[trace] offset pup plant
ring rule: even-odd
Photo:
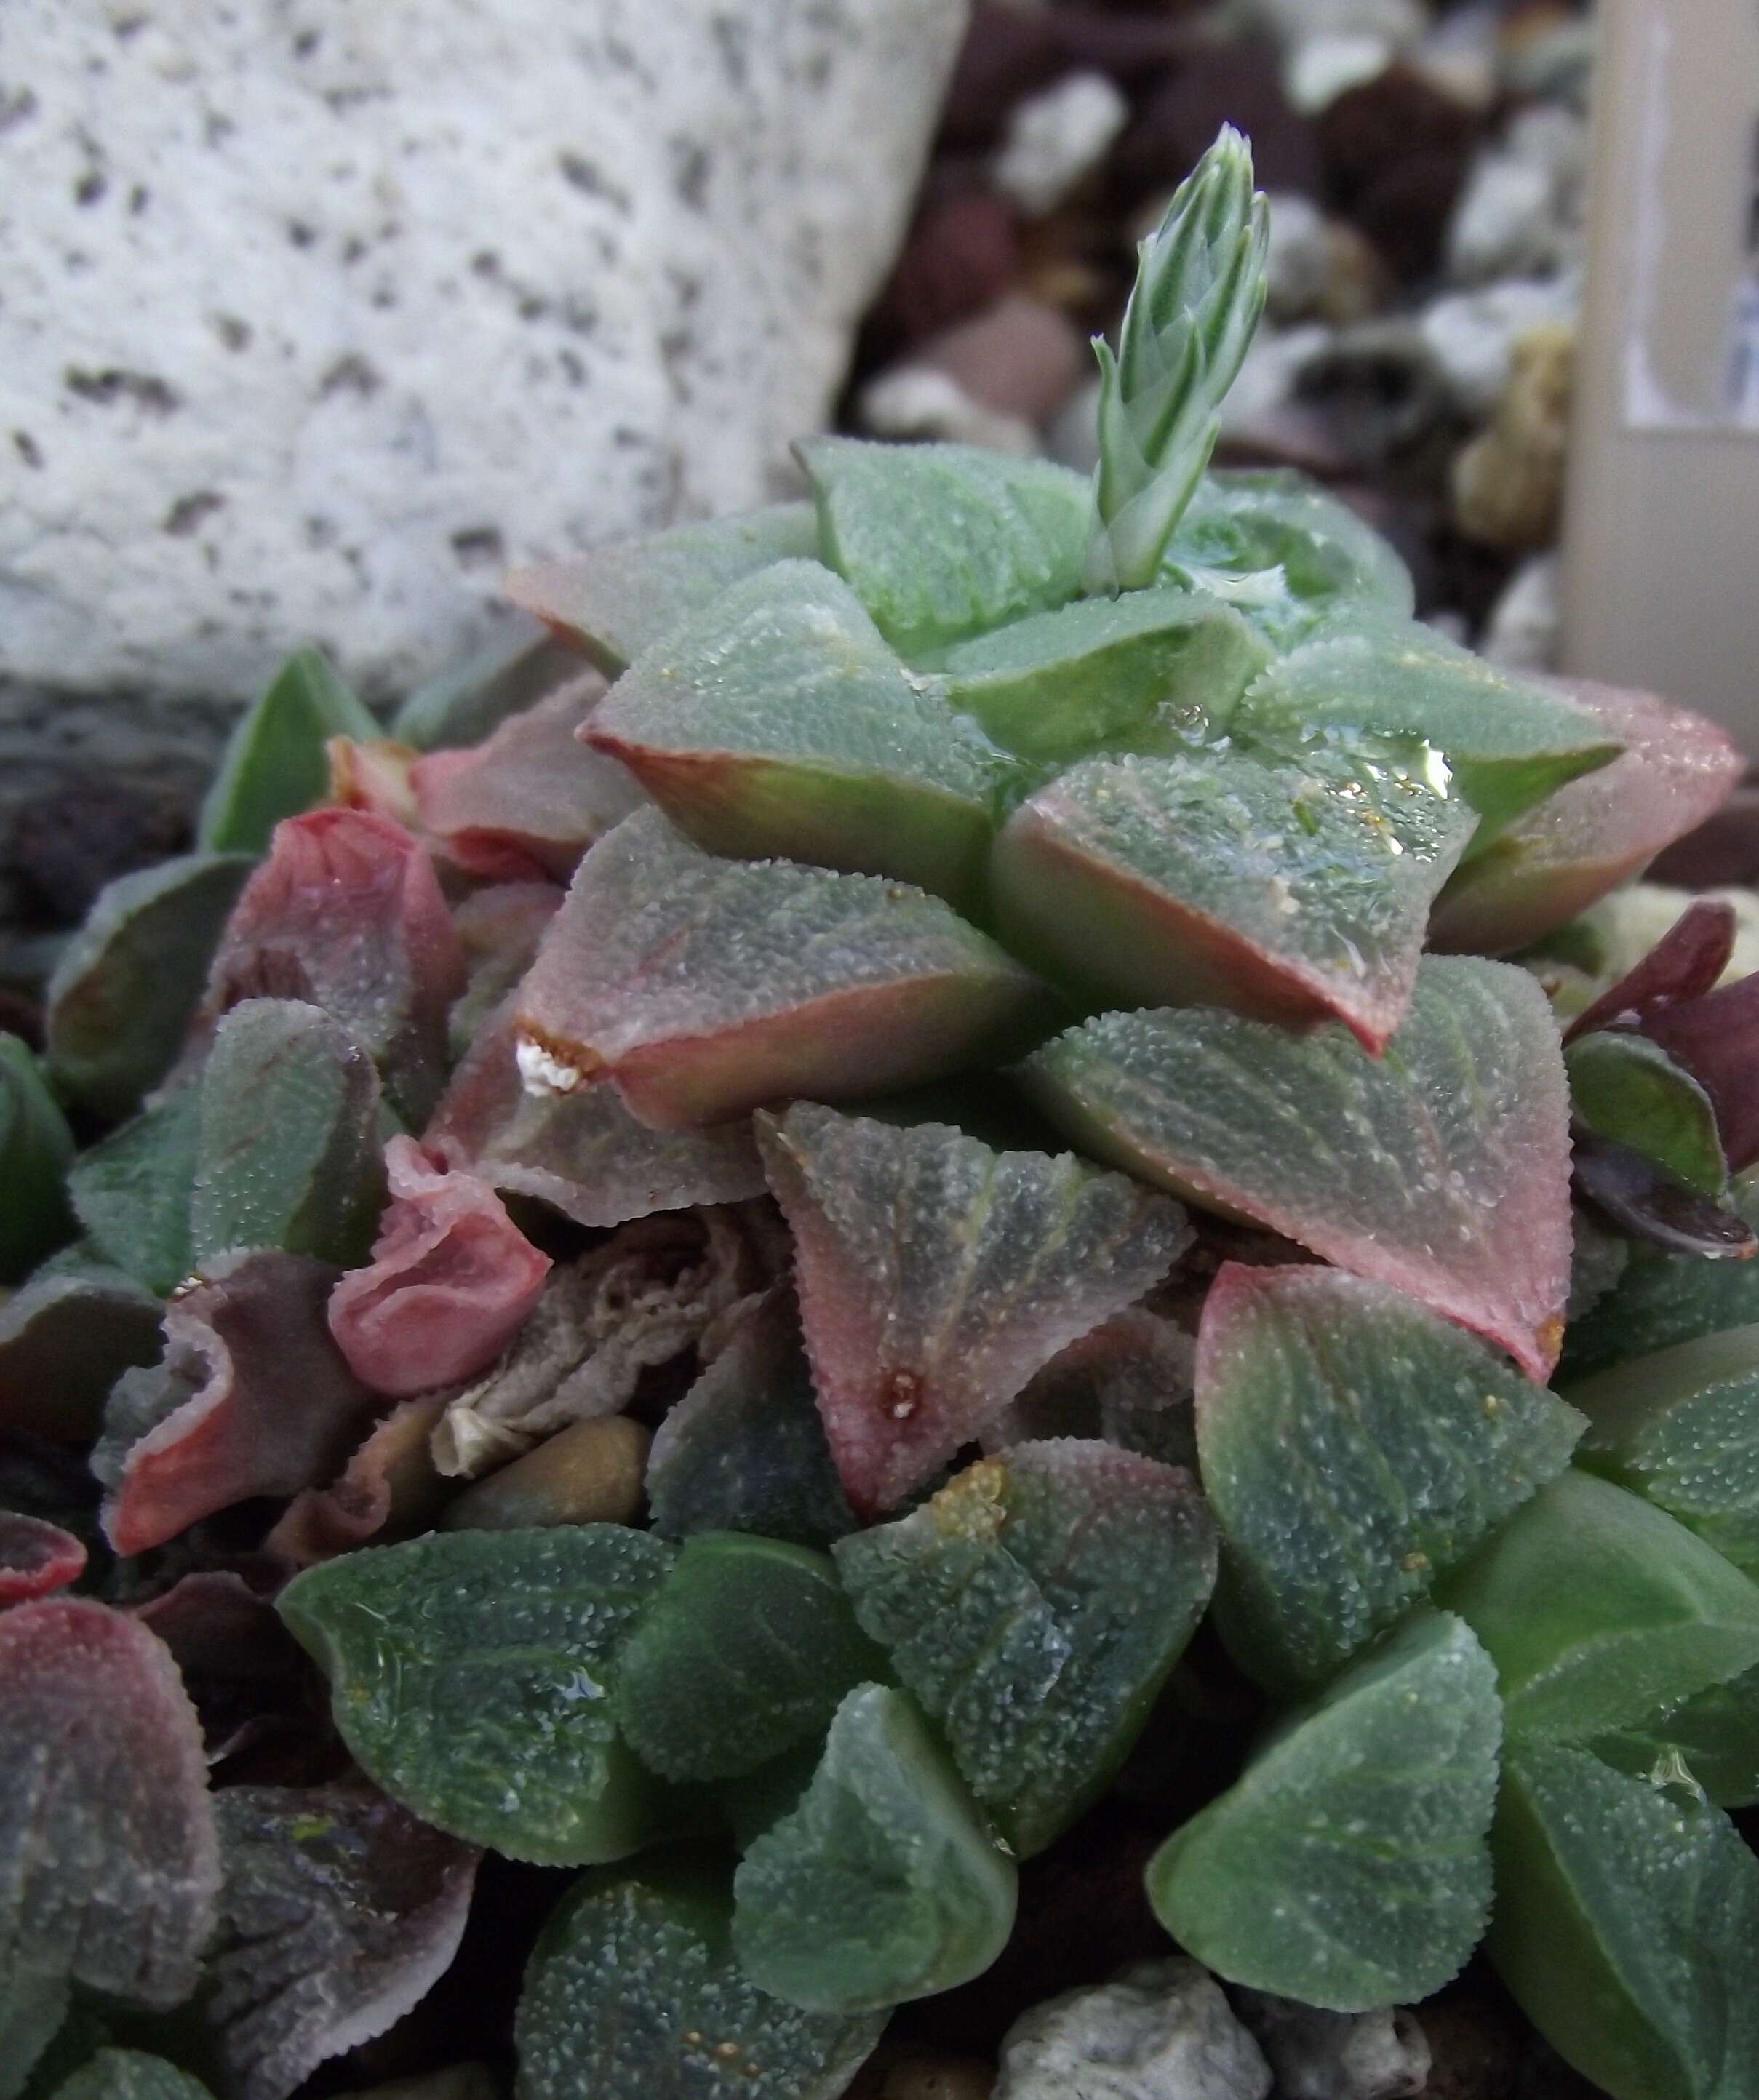
[[[55,973],[42,1056],[2,1046],[0,1426],[0,2100],[286,2100],[315,2068],[416,2014],[410,2054],[358,2057],[355,2083],[473,2055],[521,2100],[835,2100],[901,2005],[967,1983],[1004,1954],[1031,1862],[1113,1792],[1170,1802],[1144,1897],[1173,1942],[1228,1983],[1342,2014],[1426,1998],[1482,1950],[1545,2036],[1616,2100],[1748,2100],[1759,2089],[1759,1867],[1728,1811],[1758,1802],[1759,977],[1726,984],[1734,915],[1705,902],[1622,976],[1580,915],[1715,806],[1740,769],[1715,730],[1651,698],[1511,677],[1419,625],[1399,558],[1336,501],[1290,474],[1211,473],[1218,413],[1263,307],[1266,218],[1243,140],[1224,132],[1150,238],[1102,394],[1096,478],[956,448],[804,443],[811,497],[516,575],[510,591],[597,668],[558,682],[553,643],[412,697],[387,737],[314,656],[294,658],[234,737],[190,856],[112,886]],[[1193,1682],[1230,1680],[1241,1721],[1219,1772],[1155,1781]],[[510,2036],[478,1978],[528,1952]]]

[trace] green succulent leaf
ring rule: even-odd
[[[1378,1052],[1402,1021],[1412,993],[1430,905],[1471,836],[1472,817],[1416,772],[1370,765],[1316,747],[1289,764],[1267,763],[1237,750],[1088,760],[1041,789],[1016,810],[998,837],[991,861],[991,886],[1001,935],[1018,952],[1118,1002],[1135,1005],[1217,1004],[1289,1024],[1339,1017],[1368,1048]]]
[[[684,1538],[704,1531],[733,1530],[819,1547],[855,1529],[857,1520],[840,1485],[818,1405],[791,1293],[780,1286],[746,1307],[722,1339],[715,1357],[663,1421],[650,1453],[646,1486],[654,1529],[665,1537]]]
[[[907,674],[847,584],[815,562],[787,561],[741,581],[638,659],[594,712],[584,735],[593,748],[625,764],[679,827],[708,850],[745,858],[781,857],[853,871],[891,876],[958,898],[973,892],[991,829],[990,801],[1010,769],[927,682]]]
[[[418,751],[473,747],[484,740],[505,721],[527,709],[580,672],[576,651],[547,631],[534,617],[517,616],[512,633],[499,634],[482,648],[448,667],[407,696],[392,718],[388,733],[394,740]]]
[[[191,1204],[191,1251],[197,1267],[237,1249],[280,1248],[352,1268],[367,1261],[386,1189],[380,1146],[381,1088],[373,1061],[344,1029],[320,1008],[294,1000],[258,999],[243,1002],[222,1018],[201,1076],[196,1162]]]
[[[1713,1104],[1702,1087],[1658,1045],[1636,1034],[1596,1030],[1569,1045],[1565,1054],[1575,1114],[1599,1134],[1638,1151],[1699,1193],[1716,1200],[1726,1193],[1728,1174]]]
[[[1190,1239],[1182,1209],[1123,1177],[1104,1173],[1069,1155],[994,1149],[942,1123],[902,1127],[800,1101],[782,1115],[758,1117],[758,1142],[772,1185],[794,1234],[804,1330],[827,1431],[845,1491],[858,1511],[891,1510],[979,1433],[1057,1351],[1135,1300],[1162,1278]]]
[[[906,1693],[873,1683],[849,1693],[833,1719],[820,1764],[799,1805],[752,1843],[734,1878],[734,1943],[746,1971],[760,1987],[794,2004],[822,2012],[872,2010],[952,1988],[986,1970],[1007,1943],[1017,1901],[1016,1868],[991,1841],[978,1809],[947,1756]]]
[[[1148,1892],[1157,1917],[1187,1951],[1230,1981],[1338,2011],[1356,2011],[1426,1996],[1463,1967],[1483,1930],[1492,1895],[1488,1832],[1496,1796],[1501,1723],[1492,1666],[1468,1629],[1453,1617],[1424,1613],[1347,1670],[1316,1702],[1287,1719],[1232,1788],[1174,1833],[1148,1864]]]
[[[1428,1595],[1435,1582],[1566,1465],[1584,1424],[1575,1411],[1514,1370],[1498,1352],[1395,1290],[1321,1267],[1251,1268],[1227,1264],[1205,1297],[1197,1361],[1197,1432],[1202,1477],[1225,1541],[1226,1630],[1241,1660],[1272,1684],[1320,1683]]]
[[[31,2080],[31,2075],[64,2024],[72,1997],[72,1984],[64,1974],[13,1966],[0,1977],[0,2100],[18,2100]],[[52,2068],[46,2072],[51,2091],[60,2080],[53,2077]]]
[[[55,2089],[51,2100],[213,2100],[207,2086],[162,2058],[131,2049],[105,2048]]]
[[[68,1189],[78,1220],[99,1252],[157,1298],[167,1297],[189,1273],[192,1264],[190,1215],[200,1139],[201,1088],[187,1083],[77,1156],[68,1173]]]
[[[0,1032],[0,1286],[17,1282],[46,1255],[71,1237],[76,1227],[64,1185],[64,1175],[74,1151],[73,1136],[29,1048],[15,1035]]]
[[[183,1043],[218,937],[252,865],[248,854],[184,855],[108,884],[60,962],[47,988],[46,1054],[50,1074],[63,1096],[108,1117],[124,1116],[166,1073]]]
[[[975,719],[997,744],[1039,765],[1063,765],[1104,746],[1153,750],[1218,707],[1228,710],[1269,660],[1271,651],[1233,609],[1207,593],[1174,587],[1129,593],[1119,598],[1082,599],[975,636],[946,651],[938,667],[950,707]]]
[[[651,1768],[673,1782],[708,1781],[741,1777],[824,1730],[847,1692],[886,1673],[885,1657],[864,1637],[830,1560],[801,1546],[759,1537],[721,1532],[687,1539],[658,1598],[619,1653],[614,1705],[625,1740]]]
[[[730,2089],[744,2100],[837,2100],[880,2037],[884,2013],[808,2013],[769,1994],[745,1974],[730,1946],[731,1899],[724,1876],[697,1862],[669,1855],[644,1861],[639,1875],[602,1870],[583,1876],[547,1922],[528,1966],[514,2031],[519,2063],[515,2100],[722,2100]]]
[[[1413,616],[1416,591],[1409,571],[1391,545],[1366,524],[1350,506],[1305,475],[1289,469],[1229,470],[1206,474],[1201,479],[1167,548],[1162,573],[1221,591],[1278,573],[1294,615],[1304,627],[1338,599],[1362,602],[1400,620]]]
[[[1334,1024],[1300,1035],[1261,1021],[1209,1009],[1106,1014],[1056,1039],[1019,1068],[1033,1098],[1084,1149],[1166,1189],[1285,1233],[1343,1268],[1392,1285],[1506,1348],[1532,1375],[1547,1376],[1557,1356],[1571,1258],[1567,1089],[1557,1032],[1541,991],[1523,971],[1472,959],[1423,959],[1408,1018],[1378,1060]]]
[[[1423,741],[1444,757],[1457,789],[1482,819],[1467,858],[1483,849],[1496,832],[1570,780],[1612,762],[1624,746],[1603,724],[1550,689],[1519,679],[1422,625],[1348,606],[1329,615],[1306,642],[1267,668],[1249,688],[1227,727],[1275,746],[1319,730],[1359,730]]]
[[[908,659],[924,655],[1025,615],[1061,605],[1078,593],[1091,510],[1089,488],[1082,477],[1045,461],[1017,459],[963,444],[894,445],[827,435],[801,441],[796,450],[813,486],[818,523],[820,558],[848,581],[884,636]]]
[[[608,543],[572,559],[515,570],[503,582],[506,595],[615,677],[646,651],[743,579],[782,561],[817,556],[819,532],[812,505],[803,501],[774,505],[726,518],[686,523],[661,532]]]
[[[909,1516],[844,1539],[835,1555],[862,1627],[889,1651],[902,1679],[945,1736],[963,1780],[1017,1858],[1041,1851],[1097,1800],[1123,1760],[1202,1613],[1215,1577],[1215,1530],[1188,1475],[1100,1442],[1062,1440],[1018,1445],[967,1468]]]
[[[674,1555],[664,1541],[620,1525],[593,1524],[520,1532],[458,1531],[346,1555],[303,1572],[281,1593],[278,1609],[329,1679],[335,1723],[360,1766],[392,1797],[439,1829],[519,1859],[549,1865],[595,1864],[629,1853],[652,1836],[658,1811],[655,1785],[618,1736],[609,1706],[616,1652],[659,1591]]]
[[[1250,148],[1238,131],[1228,126],[1175,194],[1156,232],[1140,245],[1137,276],[1122,322],[1117,356],[1100,341],[1100,456],[1094,489],[1096,521],[1086,563],[1086,587],[1094,592],[1139,589],[1154,582],[1168,541],[1199,483],[1216,442],[1220,404],[1240,368],[1264,307],[1269,227],[1267,201],[1254,193]]]
[[[1759,1323],[1759,1260],[1707,1259],[1697,1255],[1670,1255],[1640,1242],[1631,1246],[1629,1261],[1616,1287],[1569,1328],[1563,1365],[1564,1379],[1583,1377],[1628,1359],[1647,1356],[1676,1344],[1744,1325]],[[1750,1225],[1759,1229],[1759,1173],[1735,1180],[1726,1207]]]
[[[611,1079],[637,1119],[659,1129],[717,1122],[790,1094],[833,1097],[912,1084],[978,1060],[1041,1008],[1043,989],[999,946],[963,922],[941,899],[893,881],[773,861],[750,862],[716,859],[686,840],[655,810],[637,811],[589,852],[518,998],[520,1062],[528,1080],[566,1094],[588,1080]]]
[[[1622,1771],[1660,1784],[1675,1782],[1695,1785],[1718,1807],[1735,1808],[1759,1805],[1759,1666],[1720,1684],[1708,1686],[1684,1702],[1639,1723],[1595,1737],[1588,1746],[1596,1755]]]
[[[333,735],[372,740],[384,734],[377,721],[342,682],[318,651],[307,646],[290,655],[258,699],[236,725],[201,810],[196,842],[205,852],[263,853],[276,822],[311,808],[324,799],[329,783],[326,742]]]
[[[1581,1749],[1528,1740],[1510,1745],[1496,1823],[1497,1902],[1487,1948],[1499,1973],[1536,2027],[1576,2068],[1616,2100],[1741,2100],[1759,2089],[1759,1996],[1752,1990],[1752,1950],[1759,1942],[1759,1864],[1723,1814],[1678,1786],[1660,1786],[1613,1770]]]
[[[1496,1663],[1511,1736],[1580,1741],[1643,1722],[1759,1664],[1759,1588],[1700,1538],[1636,1494],[1573,1468],[1545,1486],[1475,1558],[1437,1586],[1437,1599],[1470,1624]]]
[[[1695,1339],[1607,1369],[1569,1389],[1570,1401],[1587,1416],[1589,1427],[1578,1455],[1580,1464],[1648,1499],[1704,1538],[1743,1572],[1759,1582],[1759,1323]]]
[[[0,1426],[64,1442],[87,1441],[98,1432],[106,1396],[117,1378],[129,1367],[151,1364],[159,1354],[161,1308],[158,1299],[120,1269],[95,1263],[84,1268],[41,1271],[0,1304]]]

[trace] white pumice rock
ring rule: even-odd
[[[1401,49],[1418,42],[1431,28],[1431,11],[1423,0],[1249,0],[1245,13],[1289,42],[1307,35],[1369,35],[1380,38]]]
[[[993,2100],[1267,2100],[1273,2081],[1264,2057],[1212,1976],[1195,1961],[1178,1958],[1135,1965],[1106,1985],[1069,1992],[1032,2009],[1018,2019],[1005,2036]]]
[[[1510,378],[1515,342],[1529,329],[1544,322],[1574,320],[1580,303],[1580,274],[1567,270],[1550,278],[1519,278],[1472,290],[1448,293],[1434,302],[1422,315],[1418,325],[1457,411],[1475,421],[1487,419]]]
[[[1334,267],[1333,246],[1325,216],[1311,198],[1295,192],[1270,196],[1270,232],[1267,260],[1267,313],[1274,322],[1289,322],[1314,314],[1325,298]]]
[[[1545,269],[1557,260],[1563,242],[1563,230],[1557,216],[1554,183],[1547,168],[1502,151],[1481,154],[1474,165],[1448,230],[1447,258],[1448,273],[1458,281],[1471,283]]]
[[[1488,660],[1511,670],[1550,672],[1556,668],[1561,645],[1561,563],[1556,554],[1548,553],[1530,557],[1514,573],[1492,611],[1480,644],[1480,651]]]
[[[1118,86],[1103,73],[1077,71],[1016,105],[1011,116],[1007,135],[990,166],[993,185],[1029,217],[1041,216],[1056,208],[1104,157],[1129,118],[1129,104]]]
[[[1018,456],[1030,456],[1041,449],[1036,428],[1023,417],[991,408],[972,397],[953,376],[925,364],[910,363],[882,372],[862,387],[855,403],[857,419],[862,430],[877,437],[902,441],[953,441]]]
[[[893,257],[967,15],[966,0],[782,0],[746,8],[714,0],[503,0],[474,9],[417,0],[238,0],[227,7],[7,0],[0,152],[13,210],[0,216],[0,432],[8,465],[0,525],[0,681],[227,699],[253,691],[291,645],[315,640],[373,695],[403,689],[481,635],[505,566],[774,495],[788,474],[787,441],[824,421],[844,368],[853,329]]]
[[[1406,2008],[1385,2008],[1354,2015],[1325,2011],[1266,1993],[1242,1989],[1234,1992],[1236,2011],[1259,2041],[1272,2072],[1277,2100],[1409,2100],[1422,2092],[1431,2069],[1431,2053],[1420,2023]]]
[[[1302,38],[1289,48],[1284,62],[1284,90],[1291,107],[1304,113],[1316,116],[1347,90],[1378,76],[1392,62],[1393,46],[1386,38],[1374,33],[1347,32],[1340,33],[1319,33]]]

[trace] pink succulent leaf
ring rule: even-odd
[[[484,1023],[455,1073],[423,1140],[431,1151],[498,1189],[537,1198],[584,1226],[609,1227],[657,1211],[744,1200],[761,1193],[765,1185],[747,1118],[697,1130],[654,1130],[635,1118],[613,1087],[592,1086],[563,1093],[529,1092],[518,1071],[514,1008],[509,1002]]]
[[[224,1871],[218,1937],[207,1966],[210,1992],[203,2006],[233,2100],[285,2100],[318,2065],[381,2034],[424,1997],[450,1966],[464,1931],[480,1851],[429,1826],[375,1790],[364,1787],[235,1786],[216,1800]]]
[[[68,1974],[90,1988],[161,2008],[178,2005],[196,1988],[201,1956],[214,1926],[220,1877],[219,1852],[197,1718],[166,1648],[142,1626],[95,1601],[54,1598],[22,1605],[0,1617],[0,1971]]]
[[[593,1079],[612,1078],[634,1115],[657,1129],[717,1122],[794,1094],[832,1099],[909,1086],[980,1060],[1038,1008],[1043,990],[1023,968],[937,898],[893,880],[831,871],[784,861],[720,860],[690,843],[655,810],[642,810],[590,850],[522,989],[518,1000],[519,1057],[528,1083],[566,1093]]]
[[[280,1621],[266,1591],[276,1581],[273,1560],[264,1555],[250,1561],[251,1580],[235,1568],[202,1569],[184,1575],[169,1589],[132,1609],[129,1615],[161,1639],[170,1651],[201,1720],[209,1763],[217,1764],[292,1718],[306,1724],[322,1689],[315,1666]]]
[[[275,1250],[231,1257],[171,1301],[165,1316],[165,1355],[160,1366],[125,1374],[113,1393],[94,1467],[112,1489],[103,1510],[105,1532],[117,1552],[134,1555],[163,1543],[204,1517],[256,1496],[289,1496],[335,1471],[381,1401],[351,1371],[328,1333],[325,1308],[338,1273],[330,1264]]]
[[[330,1297],[329,1330],[355,1375],[375,1391],[401,1398],[465,1378],[487,1367],[512,1339],[536,1303],[551,1261],[519,1233],[493,1189],[470,1172],[439,1166],[415,1140],[399,1135],[388,1142],[385,1156],[391,1196],[369,1265],[346,1273]]]
[[[590,673],[568,684],[505,721],[474,749],[438,751],[416,760],[409,777],[422,826],[448,858],[470,873],[498,880],[567,880],[587,847],[646,799],[639,785],[617,761],[586,746],[580,739],[605,690],[603,679]]]
[[[1658,853],[1711,815],[1741,779],[1745,761],[1723,731],[1702,717],[1650,694],[1585,681],[1547,682],[1598,719],[1626,748],[1602,770],[1569,783],[1519,818],[1453,878],[1438,902],[1430,927],[1432,945],[1444,950],[1508,953],[1523,948],[1578,915],[1642,870]]]
[[[384,739],[361,739],[343,735],[328,738],[324,747],[329,770],[328,801],[331,805],[366,812],[395,823],[413,836],[421,836],[421,820],[410,774],[420,755],[412,746]]]
[[[88,1554],[83,1542],[61,1527],[37,1517],[0,1508],[0,1608],[44,1597],[75,1581],[85,1569]]]
[[[1745,1220],[1673,1177],[1647,1154],[1579,1124],[1575,1128],[1574,1180],[1576,1190],[1626,1237],[1647,1242],[1670,1254],[1735,1260],[1751,1260],[1759,1251],[1759,1238]]]
[[[398,825],[361,810],[324,809],[283,821],[275,828],[268,858],[251,875],[223,933],[211,970],[197,1030],[201,1043],[221,1016],[244,999],[258,997],[298,999],[324,1008],[372,1056],[385,1076],[387,1091],[407,1119],[420,1122],[440,1091],[447,1063],[447,1011],[465,985],[463,954],[426,850]]]
[[[903,1128],[800,1102],[780,1116],[760,1115],[757,1136],[771,1184],[795,1235],[803,1327],[822,1416],[844,1489],[858,1511],[889,1510],[984,1429],[1051,1357],[1159,1282],[1192,1237],[1181,1207],[1129,1180],[1065,1155],[995,1151],[945,1124]]]
[[[1711,1101],[1728,1167],[1737,1174],[1759,1159],[1759,973],[1694,998],[1685,998],[1651,1013],[1640,1024],[1639,1033],[1662,1049],[1700,1085]]]
[[[1615,1026],[1636,1027],[1679,1000],[1700,997],[1715,987],[1727,968],[1735,946],[1737,917],[1730,903],[1702,898],[1695,900],[1660,941],[1629,970],[1572,1021],[1563,1035],[1566,1044],[1593,1030]]]
[[[433,1463],[431,1436],[447,1405],[449,1392],[443,1389],[399,1402],[368,1433],[336,1480],[323,1488],[306,1489],[296,1497],[264,1541],[265,1550],[300,1568],[350,1551],[371,1540],[401,1538],[431,1526],[452,1491]]]
[[[1082,1148],[1191,1200],[1286,1235],[1341,1268],[1395,1286],[1506,1348],[1532,1376],[1548,1376],[1561,1343],[1571,1254],[1567,1090],[1558,1031],[1542,990],[1524,970],[1475,959],[1426,957],[1419,966],[1410,1016],[1378,1060],[1334,1025],[1301,1035],[1211,1008],[1109,1013],[1067,1033],[1028,1059],[1021,1074],[1039,1103]]]

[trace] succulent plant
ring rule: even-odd
[[[1759,2089],[1759,1865],[1726,1811],[1758,1802],[1759,977],[1727,983],[1735,915],[1703,902],[1624,968],[1583,913],[1716,805],[1740,764],[1717,731],[1652,698],[1509,675],[1419,624],[1403,564],[1337,500],[1288,474],[1210,473],[1217,412],[1263,306],[1265,207],[1231,131],[1172,201],[1102,374],[1101,462],[1092,485],[1046,462],[822,437],[799,448],[811,497],[520,572],[509,593],[597,668],[570,677],[551,639],[412,697],[389,739],[318,658],[296,656],[239,728],[203,812],[201,852],[108,890],[51,986],[45,1052],[0,1057],[1,1252],[20,1287],[0,1312],[0,2100],[271,2099],[407,2014],[454,1965],[529,1953],[512,2036],[518,2100],[835,2099],[899,2006],[977,1978],[1047,1886],[1030,1866],[1110,1797],[1160,1820],[1143,1894],[1167,1934],[1229,1985],[1341,2015],[1425,1997],[1483,1949],[1541,2032],[1617,2100],[1746,2100]]]

